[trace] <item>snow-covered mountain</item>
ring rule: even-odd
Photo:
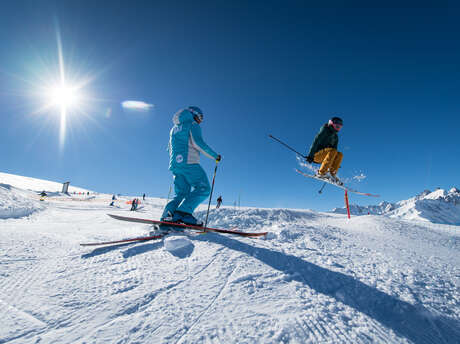
[[[350,205],[350,212],[354,215],[384,215],[395,218],[409,220],[426,221],[443,224],[452,224],[456,225],[460,224],[460,189],[453,188],[448,191],[442,189],[438,189],[432,192],[427,190],[418,195],[407,200],[403,200],[396,203],[382,202],[377,205],[364,206],[354,205]],[[346,214],[346,208],[334,208],[333,213]]]
[[[107,213],[137,217],[159,219],[166,199],[147,198],[136,212],[130,212],[129,197],[121,197],[110,207],[111,195],[96,194],[91,197],[72,197],[57,193],[40,202],[36,193],[24,189],[41,190],[25,179],[23,189],[19,186],[21,177],[17,177],[15,187],[3,183],[0,188],[0,245],[0,343],[318,343],[460,343],[460,302],[459,279],[460,253],[460,226],[437,225],[427,222],[414,222],[383,216],[357,216],[348,220],[345,215],[297,209],[223,208],[210,210],[209,225],[255,232],[269,231],[265,240],[211,233],[172,232],[160,240],[99,247],[81,247],[80,243],[125,239],[148,235],[152,229],[150,225],[117,221],[108,217]],[[204,218],[207,205],[203,205],[196,214]],[[11,204],[26,211],[12,210]]]
[[[62,191],[62,183],[40,179],[34,178],[5,173],[0,172],[0,184],[7,184],[15,187],[38,192],[44,191],[49,192],[58,192]],[[82,188],[73,186],[71,183],[68,190],[69,193],[77,192],[85,193],[92,191]]]

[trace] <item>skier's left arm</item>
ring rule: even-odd
[[[212,159],[217,159],[219,155],[205,143],[202,137],[201,127],[197,123],[193,123],[195,124],[192,124],[190,135],[191,135],[191,140],[194,146],[200,151],[207,156]]]

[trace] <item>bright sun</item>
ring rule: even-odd
[[[75,124],[82,123],[85,118],[89,117],[88,113],[91,103],[91,98],[87,97],[85,89],[88,84],[94,80],[95,76],[88,74],[80,75],[67,68],[64,63],[64,58],[59,29],[56,30],[57,41],[57,52],[58,62],[56,66],[50,65],[44,65],[44,69],[51,72],[37,77],[36,87],[33,92],[39,99],[41,106],[37,109],[36,113],[41,113],[45,112],[53,116],[53,120],[59,117],[59,147],[62,152],[66,139],[67,127]],[[77,121],[70,120],[71,117],[77,117]]]
[[[49,94],[50,103],[55,106],[67,109],[74,106],[78,105],[79,100],[80,97],[76,88],[65,85],[60,85],[50,89]]]

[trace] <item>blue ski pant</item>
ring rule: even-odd
[[[198,205],[210,195],[210,186],[208,178],[202,167],[198,164],[189,164],[177,169],[172,170],[174,177],[174,182],[175,196],[166,206],[162,215],[162,219],[168,216],[168,213],[173,214],[176,210],[191,214],[192,214]]]

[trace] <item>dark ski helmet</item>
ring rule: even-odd
[[[343,120],[341,118],[337,117],[333,117],[329,120],[328,125],[333,127],[336,131],[339,131],[343,125]]]
[[[189,111],[193,114],[194,118],[198,123],[202,121],[203,119],[203,114],[202,110],[199,107],[195,106],[190,106],[186,109]]]

